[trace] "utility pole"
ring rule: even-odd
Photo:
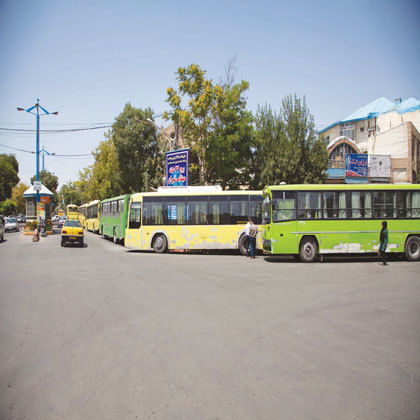
[[[49,153],[46,149],[45,151],[45,147],[44,145],[40,151],[41,154],[42,152],[42,171],[44,171],[44,160],[45,154],[49,155],[53,155],[54,157],[55,153]]]
[[[31,108],[26,109],[19,107],[16,109],[19,111],[25,111],[34,115],[36,115],[36,181],[39,182],[39,155],[40,151],[39,149],[40,127],[40,116],[53,114],[54,115],[58,115],[58,111],[53,112],[51,113],[49,112],[39,104],[39,99],[38,99],[34,106],[30,107]],[[36,192],[36,205],[38,208],[39,198],[39,189]],[[40,108],[44,113],[40,115]],[[36,112],[32,111],[36,108]]]

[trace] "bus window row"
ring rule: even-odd
[[[102,203],[101,206],[101,215],[106,216],[118,216],[122,213],[124,212],[124,199],[118,199],[120,200],[115,200],[108,202]]]
[[[262,198],[259,196],[205,196],[187,197],[183,196],[159,197],[143,197],[143,210],[141,214],[141,202],[133,202],[130,207],[129,228],[138,228],[140,225],[140,219],[142,216],[142,225],[216,225],[245,224],[250,216],[256,224],[261,224],[261,202]]]
[[[86,217],[87,219],[98,218],[98,205],[92,205],[94,206],[87,207],[86,212]]]
[[[420,191],[390,191],[378,190],[376,191],[329,191],[317,192],[273,191],[272,206],[272,212],[273,222],[297,219],[360,219],[383,218],[420,218]]]

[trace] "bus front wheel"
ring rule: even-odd
[[[300,249],[299,256],[302,262],[308,263],[315,262],[317,258],[318,252],[318,246],[316,240],[313,238],[303,238],[300,245]]]
[[[167,249],[167,242],[166,237],[162,234],[160,234],[156,236],[153,242],[153,246],[154,252],[159,253],[165,253]]]
[[[416,236],[412,236],[407,239],[407,240],[405,244],[405,252],[406,258],[410,261],[419,261],[420,259],[420,237]]]

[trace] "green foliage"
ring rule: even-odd
[[[18,173],[19,166],[15,156],[6,154],[0,154],[0,203],[7,199],[11,197],[13,187],[18,184],[19,180]]]
[[[69,204],[81,205],[82,204],[81,193],[80,189],[77,187],[77,182],[75,183],[70,181],[69,183],[62,185],[62,186],[59,193],[59,201],[61,205],[63,203],[64,208]]]
[[[325,179],[324,172],[327,168],[328,156],[323,138],[316,135],[313,118],[306,105],[305,97],[301,100],[295,96],[290,95],[283,99],[279,115],[272,111],[271,107],[267,106],[258,109],[256,117],[256,144],[254,164],[255,175],[251,187],[260,189],[267,185],[279,184],[281,181],[289,184],[304,183],[322,183]]]
[[[245,80],[238,84],[234,85],[229,81],[222,85],[215,84],[210,80],[205,78],[205,71],[195,64],[191,64],[186,68],[180,67],[177,71],[178,90],[167,88],[167,101],[172,109],[170,114],[165,113],[165,118],[180,124],[182,128],[182,133],[191,152],[190,179],[191,183],[221,183],[224,187],[228,186],[232,188],[249,183],[249,167],[251,159],[252,130],[251,123],[252,117],[250,112],[246,111],[246,101],[243,95],[250,85]],[[183,106],[182,100],[185,96],[187,104]]]
[[[157,133],[155,127],[147,122],[147,119],[153,117],[153,112],[150,108],[142,109],[133,107],[128,103],[121,114],[117,117],[111,131],[110,136],[116,152],[119,170],[118,175],[119,181],[118,189],[115,184],[109,185],[109,189],[114,189],[120,193],[128,193],[148,191],[153,187],[155,188],[161,185],[163,173],[163,157],[159,150]]]
[[[13,200],[9,199],[8,199],[3,202],[1,210],[2,210],[2,214],[5,216],[14,215],[16,214],[16,210],[17,208],[16,204]]]
[[[12,200],[16,203],[17,207],[17,213],[23,213],[23,215],[26,211],[26,201],[24,197],[23,196],[24,192],[30,188],[29,186],[23,183],[19,183],[19,184],[14,187],[13,187],[11,196]]]

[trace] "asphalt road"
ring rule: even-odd
[[[253,260],[233,254],[164,254],[130,252],[96,235],[87,234],[85,248],[60,247],[60,235],[44,238],[38,244],[19,233],[9,233],[0,247],[0,419],[76,419],[297,419],[379,419],[420,419],[420,264],[396,260],[387,267],[379,266],[375,259],[329,259],[325,262],[307,265],[283,258],[267,259],[261,256]]]

